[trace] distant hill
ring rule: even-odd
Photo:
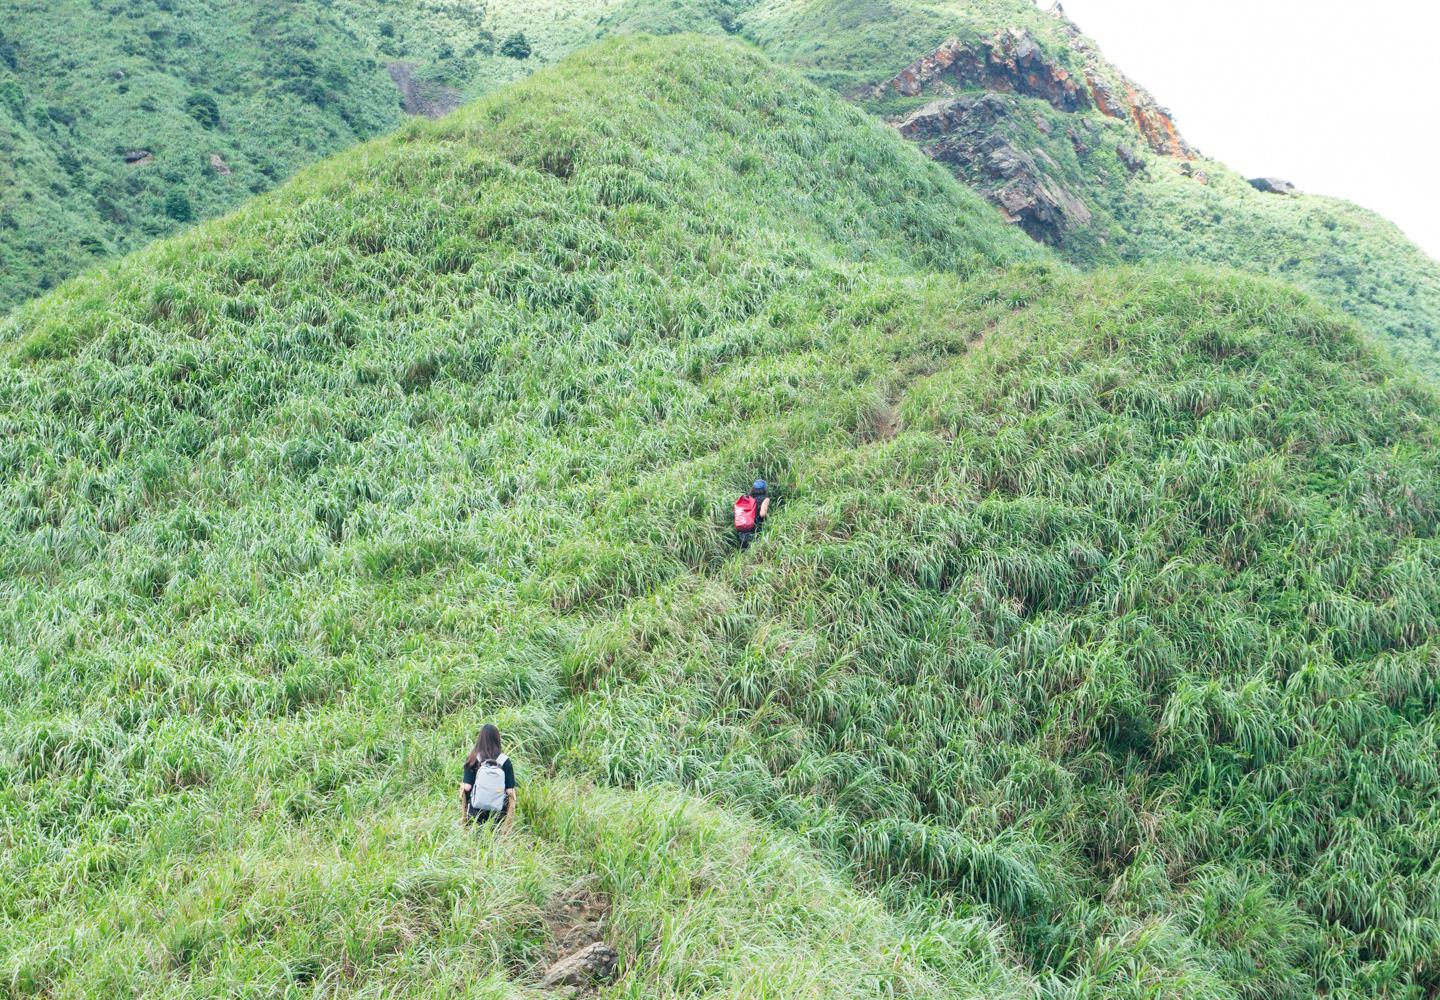
[[[266,3],[217,0],[69,0],[40,4],[5,0],[0,12],[0,308],[47,289],[94,262],[144,245],[193,221],[223,213],[324,156],[399,126],[410,113],[441,113],[468,97],[520,76],[593,36],[592,13],[582,37],[567,29],[565,15],[536,4],[366,0]],[[505,40],[529,27],[537,43],[525,60],[504,54]]]
[[[1124,75],[1065,16],[1039,13],[1027,0],[892,6],[883,15],[868,2],[820,2],[785,5],[774,20],[756,19],[760,41],[884,116],[987,197],[1015,223],[1081,267],[1144,261],[1203,262],[1271,275],[1318,294],[1355,316],[1432,374],[1440,370],[1440,266],[1385,219],[1347,202],[1303,193],[1266,193],[1190,146],[1167,110],[1139,84]],[[908,51],[913,59],[901,67],[886,53]],[[878,35],[865,26],[879,22],[887,25]],[[840,11],[863,20],[836,21]],[[840,53],[862,53],[849,62]]]
[[[542,970],[579,943],[602,942],[619,957],[610,997],[1407,998],[1440,991],[1439,784],[1440,398],[1347,318],[1277,280],[1166,263],[1081,270],[1059,260],[892,129],[737,40],[610,39],[434,122],[419,121],[316,165],[230,214],[91,270],[0,319],[0,981],[12,996],[549,996]],[[518,828],[499,839],[457,826],[460,758],[483,720],[499,723],[521,780]],[[734,550],[729,505],[757,474],[774,482],[779,503],[752,549]]]

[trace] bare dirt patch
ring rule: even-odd
[[[407,113],[435,119],[445,116],[457,108],[461,102],[460,91],[439,83],[415,78],[415,64],[405,61],[395,61],[387,65],[387,72],[401,94],[403,108]]]
[[[607,898],[583,886],[577,886],[553,899],[542,914],[548,944],[526,977],[557,998],[583,998],[593,996],[598,988],[612,981],[616,975],[619,955],[606,941],[610,903]]]

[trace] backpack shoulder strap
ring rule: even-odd
[[[508,762],[508,757],[503,753],[496,758],[495,759],[495,763],[502,767]]]

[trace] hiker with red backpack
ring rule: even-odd
[[[516,804],[516,785],[512,763],[502,751],[499,729],[492,724],[485,724],[480,731],[472,750],[466,759],[460,791],[462,806],[462,822],[480,825],[493,822],[508,831],[513,823]]]
[[[734,526],[741,551],[747,549],[760,529],[768,513],[770,502],[768,494],[768,486],[765,480],[756,480],[750,493],[737,499],[734,505]]]

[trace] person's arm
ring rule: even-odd
[[[770,504],[770,498],[767,496],[762,500],[759,511],[759,516],[761,520],[767,517]]]
[[[505,783],[505,802],[504,815],[502,821],[502,827],[506,832],[512,828],[516,809],[516,782],[514,773],[513,762],[507,758],[504,763]]]
[[[463,824],[468,818],[468,812],[469,794],[473,787],[474,773],[467,767],[459,787],[460,791],[461,817]]]

